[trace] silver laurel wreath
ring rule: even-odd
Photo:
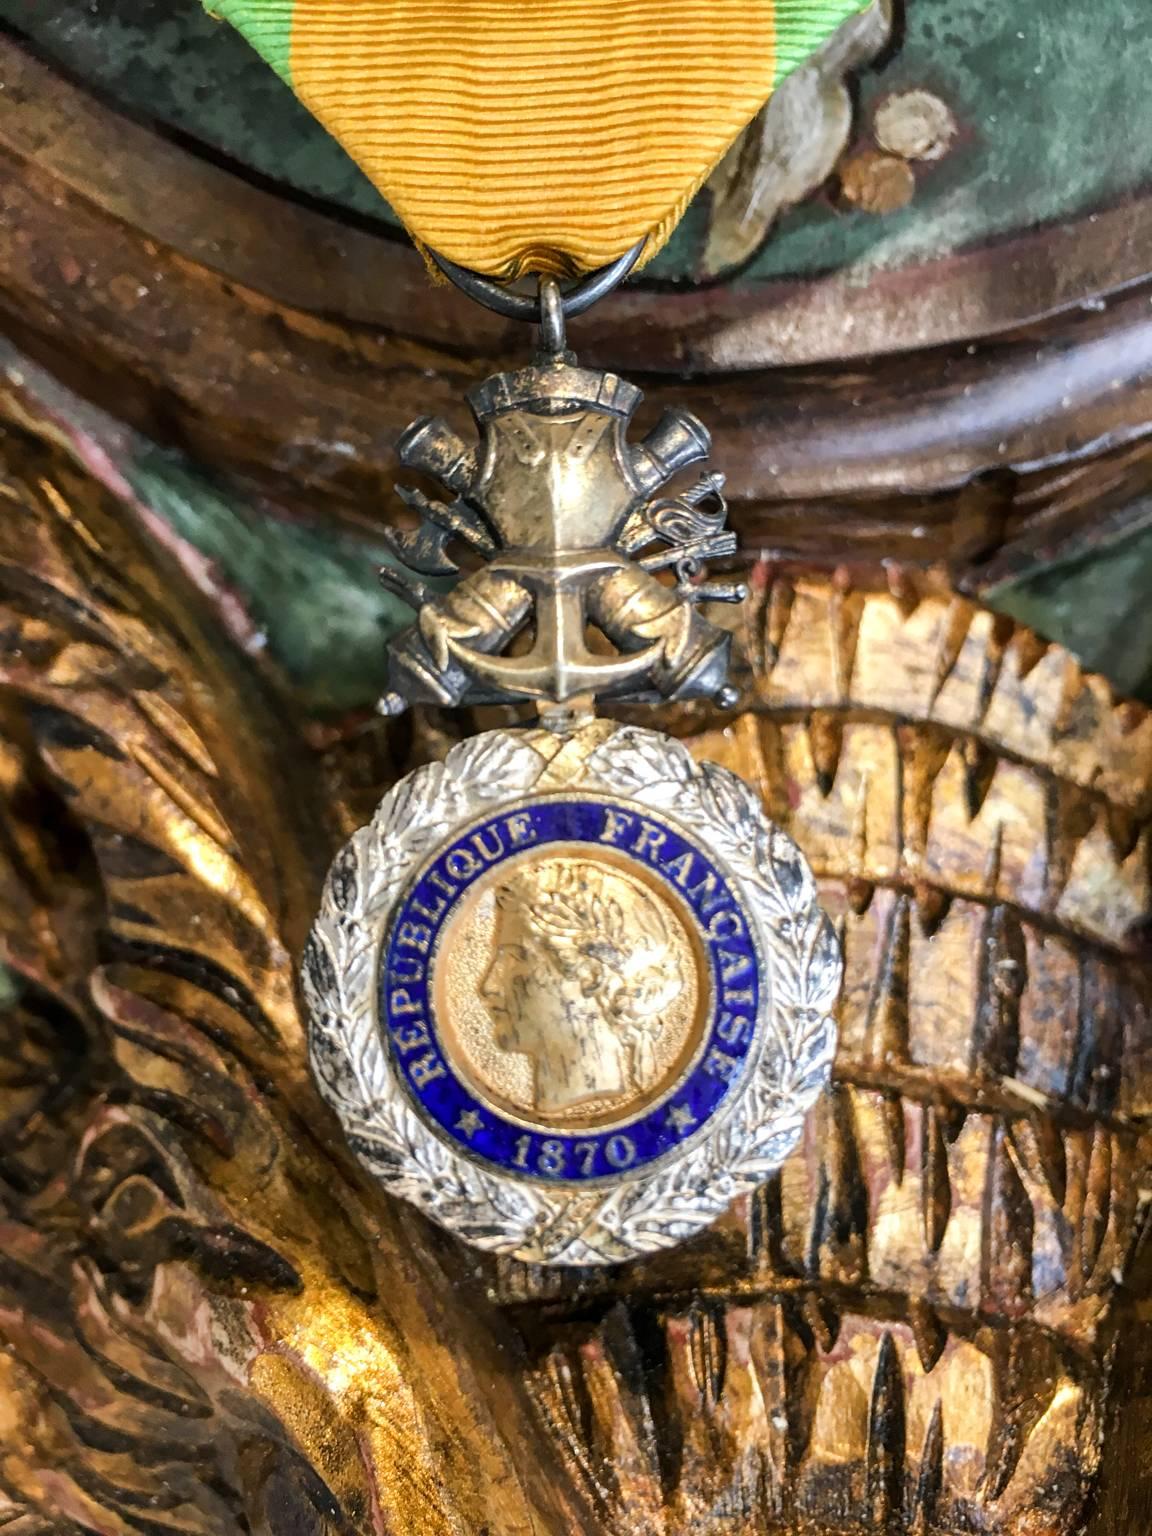
[[[754,792],[729,770],[695,761],[680,743],[652,731],[621,726],[592,752],[566,790],[607,793],[665,813],[702,841],[727,870],[751,914],[768,971],[770,1007],[755,1059],[731,1103],[698,1138],[617,1183],[586,1188],[543,1184],[492,1171],[458,1151],[415,1110],[394,1068],[377,1012],[378,961],[394,904],[409,878],[440,843],[461,825],[532,793],[548,764],[546,731],[486,733],[451,750],[444,762],[416,769],[384,798],[371,824],[357,832],[334,863],[304,959],[303,982],[312,1017],[310,1056],[320,1090],[340,1118],[353,1151],[387,1187],[479,1247],[536,1263],[579,1265],[621,1262],[684,1241],[717,1218],[737,1195],[762,1183],[793,1149],[809,1108],[828,1079],[837,1036],[832,1016],[843,968],[833,927],[820,908],[812,875],[794,843],[768,821]]]

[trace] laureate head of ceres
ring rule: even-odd
[[[539,1128],[572,1129],[623,1123],[672,1090],[702,1043],[707,1016],[708,984],[703,954],[690,917],[666,885],[610,851],[555,847],[519,856],[478,883],[447,927],[436,963],[437,1017],[450,1057],[477,1093],[501,1111]]]

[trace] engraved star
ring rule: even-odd
[[[690,1108],[683,1105],[678,1105],[671,1108],[666,1118],[666,1124],[676,1131],[683,1136],[689,1128],[693,1127],[698,1123]]]
[[[463,1132],[470,1140],[483,1125],[480,1115],[474,1110],[470,1109],[462,1113],[454,1128]]]

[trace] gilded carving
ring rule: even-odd
[[[1148,1282],[1152,990],[1143,953],[1152,788],[1149,718],[1035,636],[992,617],[933,577],[887,583],[758,570],[739,638],[749,657],[740,709],[693,737],[694,754],[738,767],[805,849],[843,933],[847,961],[836,1086],[779,1178],[681,1252],[615,1271],[558,1276],[509,1259],[486,1260],[481,1285],[458,1249],[362,1182],[309,1087],[288,955],[301,937],[331,843],[314,784],[298,744],[284,741],[260,682],[230,654],[176,569],[117,504],[43,437],[14,431],[5,442],[0,539],[4,961],[19,993],[5,1010],[0,1103],[2,1514],[21,1532],[304,1530],[770,1532],[1064,1533],[1132,1531],[1109,1468],[1142,1466],[1137,1348]],[[494,914],[478,945],[477,991],[502,945]]]

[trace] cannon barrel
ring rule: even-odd
[[[634,475],[644,491],[649,494],[657,490],[683,468],[707,458],[711,448],[711,437],[704,424],[688,411],[668,409],[640,444],[633,447],[631,456]]]
[[[477,465],[475,453],[445,421],[436,417],[423,417],[411,425],[398,440],[397,449],[401,463],[406,467],[431,475],[456,494],[463,495],[469,491],[475,477]]]

